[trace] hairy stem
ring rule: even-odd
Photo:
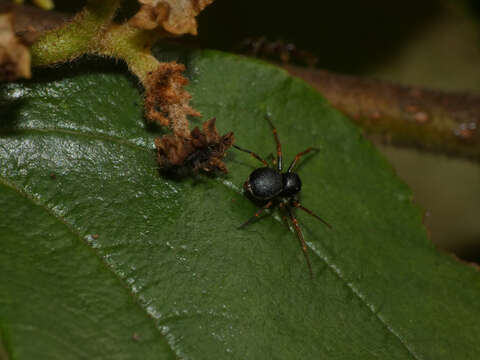
[[[132,26],[128,23],[120,25],[112,25],[109,29],[104,38],[99,41],[94,51],[101,55],[105,55],[110,57],[122,59],[126,62],[131,72],[136,75],[144,85],[149,73],[156,70],[160,64],[158,60],[151,54],[151,47],[155,41],[160,38],[160,34],[156,32],[139,29]]]
[[[301,77],[323,94],[331,104],[349,116],[370,133],[382,135],[383,140],[399,145],[412,146],[423,149],[480,161],[480,95],[473,94],[441,91],[410,86],[404,86],[387,82],[350,76],[340,75],[321,70],[315,70],[300,68],[288,65],[284,67],[293,75]]]
[[[47,65],[56,63],[69,61],[83,54],[95,51],[95,47],[96,41],[110,24],[112,19],[120,4],[121,0],[90,0],[84,8],[72,20],[65,23],[60,27],[46,33],[31,46],[32,66]]]

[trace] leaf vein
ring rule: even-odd
[[[128,147],[144,151],[149,151],[153,149],[153,147],[149,148],[146,144],[140,144],[136,142],[127,140],[123,138],[107,134],[90,131],[83,131],[73,130],[58,128],[26,128],[16,128],[15,131],[19,130],[22,132],[38,133],[49,134],[60,134],[73,135],[77,136],[90,138],[98,140],[103,140],[112,142],[127,146]],[[0,131],[0,135],[3,131]],[[142,142],[139,139],[138,142]]]
[[[324,254],[314,247],[311,243],[307,241],[307,245],[312,249],[313,253],[319,257],[327,266],[327,267],[375,317],[389,333],[395,337],[415,360],[420,360],[421,358],[392,326],[388,322],[385,318],[382,317],[372,304],[368,302],[366,296],[352,283],[347,281],[344,277],[339,267]],[[150,151],[149,147],[130,141],[109,135],[90,132],[84,132],[55,128],[50,128],[38,129],[28,128],[23,130],[27,130],[31,132],[50,133],[58,133],[81,136],[118,143],[142,151]],[[5,185],[10,187],[32,201],[35,204],[42,207],[60,222],[69,228],[71,232],[78,236],[82,240],[84,240],[78,232],[66,221],[33,195],[28,193],[12,184],[7,180],[0,177],[0,181]],[[221,180],[217,182],[238,193],[242,193],[241,189],[229,181],[225,180]],[[111,270],[122,284],[122,280],[113,269],[111,269],[111,265],[107,264],[98,253],[94,251],[96,255],[105,266]],[[137,298],[132,293],[135,299],[135,303],[141,308],[150,319],[154,320],[152,316],[139,303]],[[165,337],[161,330],[156,326],[154,327]],[[168,340],[171,351],[175,353],[175,351],[171,346]],[[282,222],[279,218],[274,217],[277,221]]]
[[[178,358],[180,357],[172,346],[166,335],[161,330],[153,317],[149,313],[140,303],[140,299],[135,295],[134,291],[130,288],[128,286],[118,274],[110,263],[106,262],[100,254],[86,241],[86,237],[82,237],[81,233],[70,223],[40,200],[39,198],[6,179],[2,176],[0,176],[0,184],[13,190],[28,200],[29,200],[36,206],[40,207],[56,220],[63,225],[76,237],[91,250],[96,257],[113,275],[118,281],[123,288],[127,288],[129,293],[133,299],[133,303],[139,307],[147,318],[154,322],[154,327],[160,334],[162,338],[168,345],[173,354]]]
[[[374,305],[368,302],[365,295],[352,283],[346,280],[343,275],[341,270],[330,260],[328,256],[324,254],[313,246],[310,242],[307,241],[307,244],[313,252],[316,255],[326,264],[328,269],[342,282],[361,303],[367,307],[367,308],[374,316],[387,330],[390,333],[405,347],[408,352],[414,359],[418,360],[422,359],[408,344],[396,330],[380,315],[379,311],[376,310]]]

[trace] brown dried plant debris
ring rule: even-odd
[[[176,134],[169,134],[155,140],[158,156],[157,160],[161,170],[173,170],[187,167],[195,171],[200,169],[207,172],[218,170],[227,173],[228,171],[223,161],[226,151],[234,144],[234,136],[232,131],[220,137],[215,125],[216,119],[213,118],[203,123],[201,131],[197,126],[192,130],[187,138],[179,136]]]
[[[189,81],[181,74],[185,69],[184,65],[173,62],[160,64],[156,71],[148,73],[148,76],[145,82],[146,93],[145,98],[145,111],[147,119],[158,123],[163,126],[170,126],[174,133],[182,137],[190,137],[187,115],[194,116],[200,116],[200,113],[188,105],[191,95],[183,88]]]
[[[138,13],[129,21],[134,26],[143,29],[151,30],[156,28],[161,27],[171,34],[176,35],[188,34],[197,35],[197,23],[195,18],[203,9],[215,0],[139,0],[141,7]]]
[[[15,36],[13,18],[13,14],[9,12],[7,13],[0,13],[0,81],[13,81],[18,78],[31,78],[30,55],[28,47],[24,44]]]

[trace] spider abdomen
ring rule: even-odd
[[[261,200],[268,200],[276,196],[282,192],[283,188],[283,177],[280,172],[268,167],[263,167],[255,170],[251,173],[245,185],[246,190],[255,198]]]

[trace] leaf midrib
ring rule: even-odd
[[[103,264],[105,268],[109,269],[119,284],[123,288],[127,288],[133,299],[133,303],[139,307],[144,315],[146,315],[149,320],[153,321],[154,327],[160,334],[168,345],[170,349],[177,359],[181,359],[172,347],[166,337],[156,325],[153,318],[140,303],[140,299],[135,294],[128,286],[118,274],[110,262],[107,263],[96,249],[89,245],[88,241],[85,241],[85,236],[80,235],[80,231],[67,221],[61,216],[55,213],[55,211],[33,195],[22,189],[6,179],[2,176],[0,176],[0,184],[13,190],[28,200],[30,200],[34,205],[39,207],[61,224],[65,226],[80,242],[87,245],[88,249],[90,249],[99,262]]]
[[[179,358],[179,356],[175,351],[166,337],[156,325],[154,319],[145,308],[141,305],[140,300],[115,271],[111,264],[104,261],[102,256],[81,236],[79,231],[75,229],[73,225],[63,219],[61,215],[57,215],[54,210],[50,208],[33,195],[13,184],[2,176],[0,176],[0,183],[12,189],[29,200],[35,205],[40,207],[55,219],[68,228],[70,232],[88,246],[95,255],[98,260],[106,266],[124,288],[128,288],[134,302],[150,320],[152,320],[157,330],[166,341],[173,354]],[[366,296],[350,282],[345,279],[340,268],[324,254],[307,241],[307,245],[318,258],[326,264],[329,270],[343,285],[347,287],[356,298],[371,312],[374,317],[390,334],[394,336],[413,358],[417,360],[421,359],[396,330],[380,314],[375,308],[375,306],[367,301]],[[122,138],[112,136],[100,133],[86,132],[77,131],[69,129],[55,128],[44,128],[40,129],[27,127],[20,128],[21,132],[63,134],[72,135],[91,138],[97,140],[108,141],[129,147],[139,151],[151,152],[153,148],[148,148]],[[231,190],[242,193],[240,190],[221,181],[216,181]],[[213,180],[207,177],[208,182]],[[277,221],[281,222],[281,220],[274,217]]]

